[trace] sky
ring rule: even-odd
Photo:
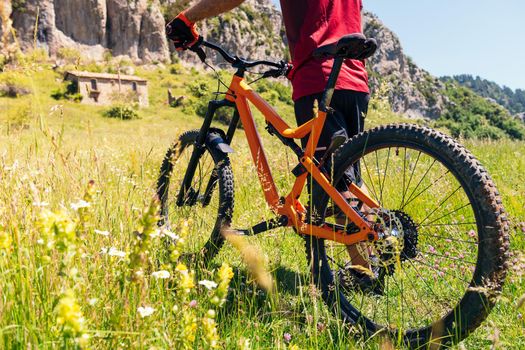
[[[399,1],[387,0],[363,0],[365,9],[376,14],[382,22],[399,36],[405,53],[411,57],[418,65],[436,76],[463,74],[477,75],[514,89],[518,88],[525,89],[525,0],[403,0]],[[274,0],[277,4],[280,0]]]

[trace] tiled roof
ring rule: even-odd
[[[135,76],[120,74],[98,73],[94,72],[78,71],[68,71],[65,75],[65,79],[70,75],[75,77],[84,78],[93,78],[100,79],[115,80],[128,81],[143,82],[147,82],[147,80],[143,78]]]

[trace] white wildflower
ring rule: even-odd
[[[108,252],[108,254],[109,256],[124,257],[126,256],[126,252],[115,249],[117,248],[111,247]]]
[[[171,277],[170,272],[169,272],[165,270],[159,270],[161,271],[156,271],[151,274],[152,277],[159,279],[167,279]]]
[[[104,236],[108,236],[110,235],[109,231],[98,230],[96,229],[93,231],[97,234]]]
[[[153,308],[149,306],[145,306],[147,307],[138,307],[138,309],[137,310],[141,317],[142,318],[144,318],[152,315],[156,310]]]
[[[128,254],[126,252],[122,251],[119,250],[113,247],[108,248],[102,248],[101,250],[101,254],[106,254],[110,256],[119,257],[124,257]]]
[[[80,200],[76,203],[71,203],[71,208],[76,211],[82,208],[86,208],[90,207],[90,203],[84,200]]]
[[[149,234],[150,238],[155,238],[160,236],[161,234],[161,233],[160,229],[155,229],[154,231]]]
[[[13,164],[11,165],[13,166],[5,166],[4,169],[6,171],[15,171],[18,167],[18,160],[15,160]]]
[[[42,201],[35,201],[31,204],[34,206],[39,207],[41,208],[46,207],[50,204],[48,202]]]
[[[164,228],[163,233],[162,231],[163,235],[168,237],[172,240],[174,241],[178,241],[180,238],[179,236],[169,230],[165,229]]]
[[[199,281],[198,284],[203,286],[207,288],[209,290],[215,289],[218,285],[216,282],[208,280],[201,280],[203,281]]]
[[[92,298],[88,300],[88,304],[92,306],[93,306],[97,303],[99,299],[97,298]]]

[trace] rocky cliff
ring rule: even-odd
[[[270,0],[247,0],[237,8],[230,12],[217,17],[209,19],[199,23],[199,33],[209,41],[218,43],[232,53],[242,57],[253,59],[273,58],[277,60],[288,58],[288,52],[281,12],[277,10]],[[182,8],[186,6],[182,4],[188,0],[162,0],[167,19],[173,17]],[[192,53],[173,52],[187,62],[197,62],[198,58]],[[210,61],[216,64],[224,62],[214,51],[207,51]]]
[[[63,47],[74,48],[80,51],[84,57],[88,57],[96,60],[102,58],[106,50],[110,50],[114,56],[125,55],[138,62],[164,61],[169,59],[169,52],[164,30],[164,19],[157,0],[26,0],[13,2],[13,11],[11,17],[22,49],[27,49],[35,46],[45,48],[54,57]]]
[[[171,48],[165,38],[165,19],[162,13],[171,7],[181,7],[186,0],[18,0],[6,2],[14,5],[10,16],[17,33],[19,43],[24,50],[37,46],[45,48],[51,56],[56,56],[63,47],[74,48],[81,52],[83,57],[98,60],[102,59],[106,51],[110,51],[114,56],[126,55],[136,62],[169,61]],[[236,10],[200,24],[200,32],[206,37],[222,44],[230,50],[241,56],[257,58],[268,57],[284,58],[287,51],[283,40],[284,36],[281,14],[268,0],[248,0]],[[181,55],[187,60],[194,61],[194,55]],[[215,56],[211,56],[215,61],[219,59]]]

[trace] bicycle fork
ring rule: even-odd
[[[233,151],[229,146],[233,137],[239,121],[239,114],[233,102],[225,100],[215,100],[209,102],[208,109],[198,136],[195,142],[195,146],[188,165],[184,178],[177,196],[176,205],[180,207],[186,205],[193,205],[197,202],[199,195],[192,187],[192,181],[198,166],[198,162],[204,153],[207,146],[215,147],[221,152],[225,154],[230,153]],[[235,110],[226,135],[222,135],[212,138],[210,136],[210,130],[218,130],[218,134],[224,134],[221,130],[211,128],[211,123],[217,110],[224,107],[233,107]],[[218,179],[218,174],[216,166],[207,184],[202,200],[203,206],[209,205],[210,200]]]

